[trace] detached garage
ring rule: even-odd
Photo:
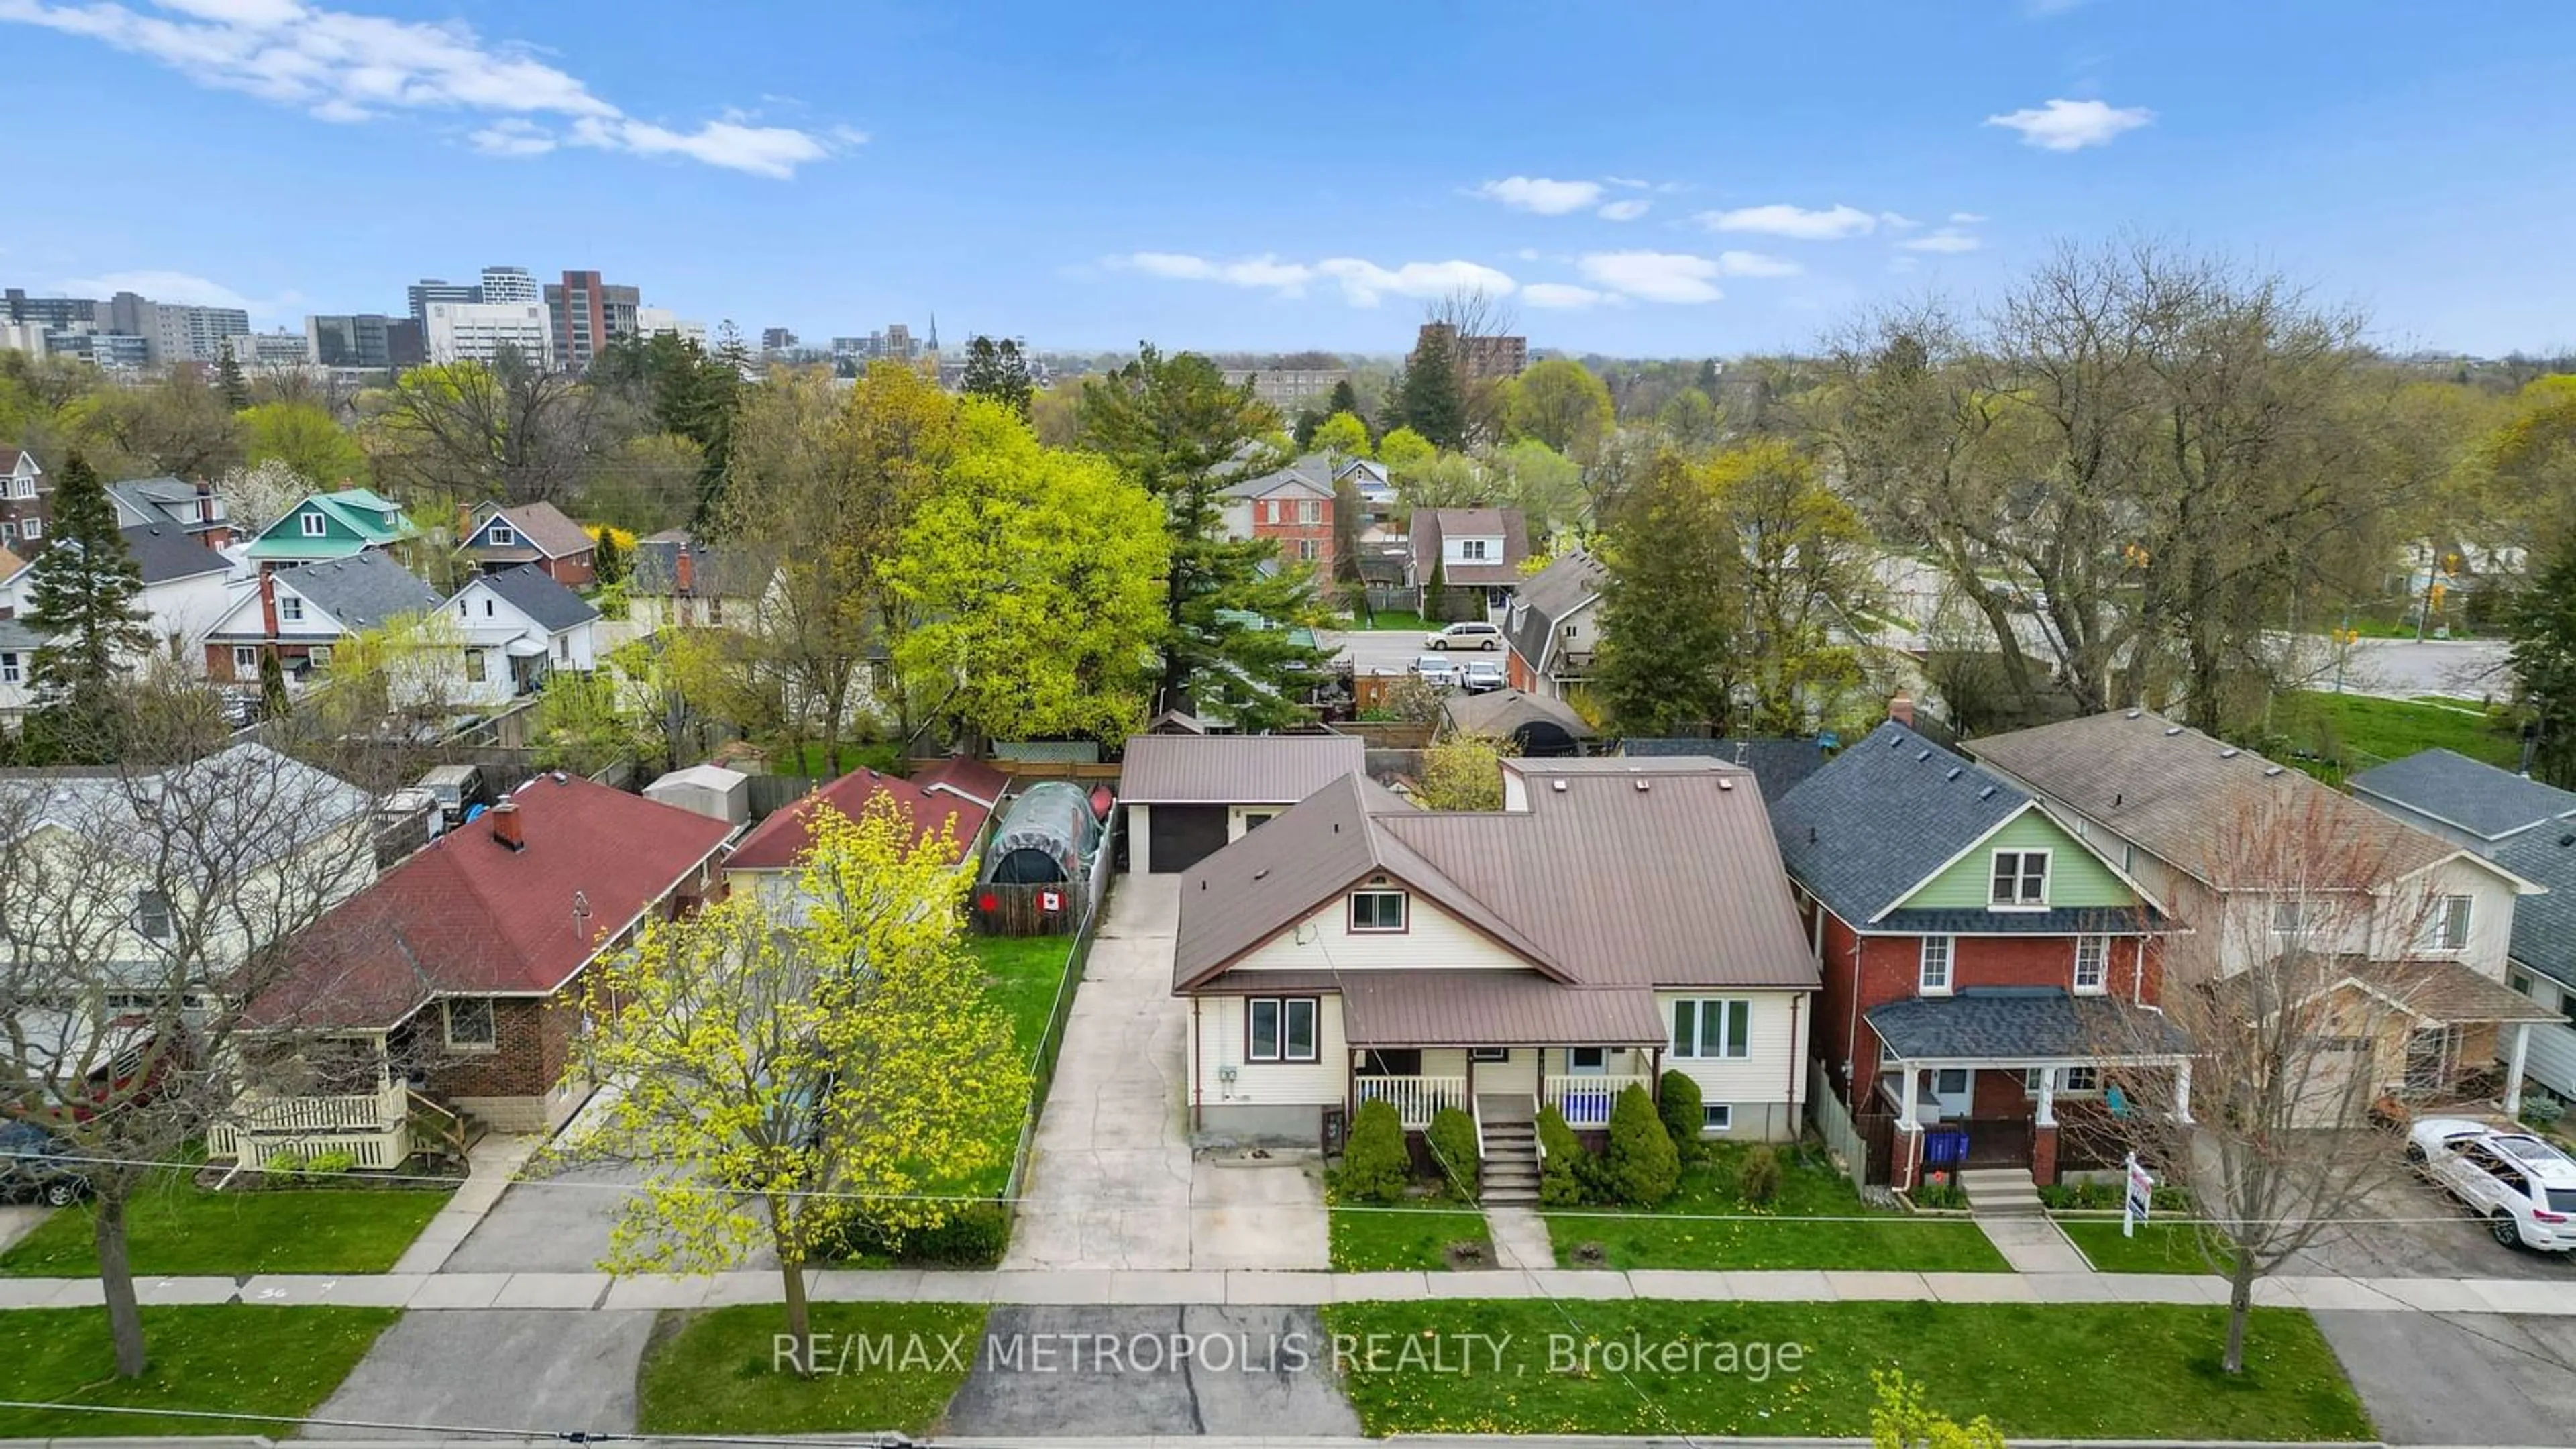
[[[1119,797],[1127,812],[1130,869],[1135,873],[1179,873],[1332,781],[1365,769],[1365,741],[1358,737],[1325,734],[1266,736],[1139,735],[1127,741]]]

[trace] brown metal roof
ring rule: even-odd
[[[2221,835],[2268,801],[2289,805],[2383,863],[2392,880],[2464,853],[2450,843],[2342,795],[2298,770],[2284,767],[2147,710],[2113,712],[1976,739],[1967,746],[1977,759],[2104,825],[2180,870],[2222,888],[2230,883],[2209,878],[2221,855]]]
[[[1520,584],[1522,576],[1520,566],[1529,554],[1526,520],[1520,510],[1504,508],[1416,509],[1411,516],[1409,540],[1416,584],[1428,584],[1433,564],[1441,558],[1443,535],[1500,537],[1503,557],[1488,564],[1459,564],[1444,570],[1444,583],[1452,585]]]
[[[1291,804],[1306,799],[1332,780],[1359,773],[1365,768],[1366,742],[1355,735],[1138,735],[1128,738],[1118,798],[1125,804]]]
[[[1594,1045],[1656,1045],[1667,1039],[1653,991],[1641,988],[1580,989],[1562,986],[1534,973],[1496,970],[1372,971],[1341,973],[1345,1037],[1351,1046],[1492,1046],[1579,1043]]]

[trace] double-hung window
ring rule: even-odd
[[[2424,924],[2420,949],[2430,952],[2458,952],[2467,948],[2473,900],[2465,893],[2439,896],[2433,900],[2431,912]]]
[[[1401,932],[1407,929],[1407,899],[1405,891],[1390,889],[1362,889],[1351,895],[1351,929],[1354,933]]]
[[[2044,850],[2028,851],[1996,851],[1993,857],[1990,905],[1997,908],[2036,909],[2045,907],[2049,852]]]
[[[303,537],[324,537],[328,531],[328,524],[326,516],[317,511],[308,511],[300,516],[299,526]]]
[[[1918,975],[1918,993],[1924,995],[1948,995],[1952,990],[1952,974],[1955,938],[1950,936],[1927,936],[1921,938]]]
[[[1246,1061],[1258,1063],[1310,1063],[1319,1060],[1317,1024],[1318,998],[1306,997],[1288,998],[1248,998]]]
[[[2106,990],[2109,938],[2100,936],[2086,936],[2076,938],[2072,985],[2075,992],[2081,994],[2100,993]]]
[[[508,524],[497,522],[490,526],[486,536],[488,545],[494,547],[505,548],[517,546],[517,537],[514,531]]]
[[[276,600],[280,621],[290,623],[301,623],[305,617],[304,602],[300,597],[290,594],[280,594]]]
[[[1751,1001],[1742,999],[1685,999],[1674,1001],[1671,1056],[1683,1059],[1741,1059],[1749,1056],[1749,1022]]]

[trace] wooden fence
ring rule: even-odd
[[[1840,1161],[1857,1189],[1866,1189],[1870,1163],[1868,1147],[1852,1116],[1836,1095],[1823,1063],[1810,1061],[1808,1077],[1808,1101],[1813,1122],[1826,1145]]]

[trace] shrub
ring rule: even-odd
[[[998,1203],[978,1202],[959,1207],[945,1221],[932,1226],[902,1229],[854,1218],[832,1238],[818,1245],[815,1257],[836,1260],[882,1257],[905,1262],[948,1267],[986,1267],[998,1264],[1007,1245],[1010,1221],[1007,1211]]]
[[[2521,1120],[2527,1125],[2544,1129],[2555,1126],[2565,1115],[2565,1106],[2554,1097],[2535,1093],[2525,1099],[2521,1113]]]
[[[356,1157],[353,1151],[346,1149],[334,1149],[313,1154],[304,1161],[301,1177],[308,1182],[346,1175],[356,1168]]]
[[[1930,1209],[1964,1209],[1967,1205],[1965,1190],[1954,1181],[1919,1183],[1909,1194],[1918,1207]]]
[[[1475,1123],[1468,1113],[1458,1108],[1441,1108],[1433,1116],[1425,1135],[1452,1190],[1463,1200],[1474,1200],[1479,1184],[1480,1161]]]
[[[268,1154],[263,1171],[265,1182],[270,1185],[290,1184],[300,1180],[306,1164],[306,1155],[293,1149]]]
[[[1400,1118],[1393,1104],[1375,1099],[1362,1105],[1355,1117],[1340,1166],[1333,1175],[1333,1188],[1339,1197],[1350,1202],[1387,1204],[1400,1201],[1411,1179],[1411,1163]]]
[[[1754,1145],[1743,1154],[1737,1172],[1737,1192],[1747,1205],[1766,1205],[1775,1200],[1782,1184],[1783,1168],[1778,1153],[1769,1145]]]
[[[1660,1078],[1657,1106],[1660,1117],[1682,1161],[1689,1161],[1700,1153],[1704,1120],[1704,1098],[1697,1081],[1677,1071],[1667,1069]]]
[[[1536,1118],[1536,1136],[1543,1153],[1539,1193],[1542,1206],[1567,1207],[1584,1205],[1588,1198],[1590,1157],[1557,1108],[1543,1108]]]
[[[1674,1145],[1643,1086],[1631,1085],[1621,1091],[1613,1107],[1609,1128],[1609,1143],[1602,1170],[1608,1194],[1619,1202],[1642,1207],[1654,1207],[1669,1197],[1678,1185],[1679,1159]]]

